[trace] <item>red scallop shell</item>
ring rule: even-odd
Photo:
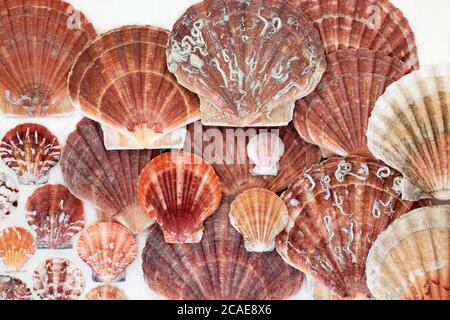
[[[35,253],[36,249],[34,239],[31,233],[26,229],[18,227],[11,227],[1,231],[0,236],[0,258],[6,267],[13,272],[18,272]]]
[[[32,294],[30,290],[25,282],[17,278],[6,276],[0,275],[0,300],[33,300]]]

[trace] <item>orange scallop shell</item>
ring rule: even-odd
[[[33,300],[32,294],[30,290],[25,282],[17,278],[6,276],[0,275],[0,300]]]
[[[34,240],[32,234],[24,228],[16,227],[12,227],[2,231],[0,234],[0,258],[6,267],[13,272],[18,272],[34,254],[36,250]]]
[[[86,294],[86,300],[128,300],[128,299],[125,293],[119,288],[114,286],[108,285],[102,285],[94,288]]]

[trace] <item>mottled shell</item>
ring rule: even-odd
[[[32,294],[30,290],[25,282],[17,278],[6,276],[0,275],[0,301],[11,300],[33,300]]]
[[[246,190],[254,188],[262,188],[278,193],[285,190],[296,177],[301,172],[320,161],[321,156],[319,148],[304,141],[298,134],[292,124],[286,127],[273,128],[269,129],[259,128],[240,129],[228,127],[205,127],[199,122],[188,126],[189,135],[184,150],[192,152],[202,157],[214,167],[221,182],[224,194],[233,195],[238,195]],[[260,134],[264,134],[268,132],[277,135],[281,138],[285,148],[284,153],[278,163],[278,171],[276,176],[260,176],[254,175],[255,164],[250,160],[248,152],[248,145],[251,139]]]
[[[107,301],[116,300],[128,300],[128,298],[124,292],[119,288],[111,285],[101,285],[94,288],[86,294],[86,300],[109,300]]]
[[[386,231],[382,233],[374,244],[367,259],[367,283],[370,290],[376,299],[409,300],[450,300],[450,206],[416,209],[392,224]]]
[[[19,187],[16,181],[12,177],[7,174],[0,171],[0,220],[4,219],[14,213],[17,208],[19,200]]]
[[[11,227],[0,232],[0,259],[9,270],[13,272],[19,272],[26,263],[34,254],[36,250],[34,240],[32,234],[24,228],[15,227]]]
[[[70,135],[64,148],[61,161],[61,167],[65,181],[70,191],[78,198],[93,205],[97,209],[128,228],[134,233],[143,232],[152,222],[151,220],[140,206],[137,196],[137,181],[142,169],[159,152],[153,151],[106,151],[103,142],[103,134],[99,124],[93,121],[84,118],[77,126],[76,130]]]
[[[168,53],[168,66],[181,84],[199,95],[204,101],[202,109],[202,120],[206,125],[250,126],[264,119],[270,123],[270,114],[309,94],[319,82],[326,66],[323,47],[318,33],[309,20],[296,7],[288,5],[287,1],[271,0],[253,1],[231,0],[206,0],[189,8],[175,24],[169,40]]]
[[[71,238],[80,232],[84,227],[84,210],[82,201],[74,197],[64,185],[48,185],[38,189],[29,197],[25,207],[26,211],[26,218],[28,223],[37,234],[38,247],[48,249],[60,249],[72,247]]]
[[[116,149],[132,148],[137,149],[153,149],[161,147],[160,140],[164,140],[165,136],[190,123],[200,119],[200,109],[198,97],[177,83],[176,78],[167,70],[166,53],[169,31],[148,26],[126,26],[111,31],[100,36],[84,49],[73,66],[69,79],[69,90],[71,99],[78,110],[86,116],[101,123],[107,128],[104,132],[107,146]],[[170,148],[183,143],[185,136],[174,133],[173,137],[179,137],[181,141],[173,141],[174,145],[166,145]],[[116,131],[122,136],[113,133],[111,129]]]
[[[50,0],[12,0],[0,2],[0,40],[2,44],[2,49],[0,53],[0,114],[11,116],[25,116],[38,117],[72,113],[73,108],[67,93],[67,77],[71,67],[77,56],[88,42],[96,36],[94,28],[82,13],[64,1]]]
[[[199,244],[167,244],[159,227],[155,225],[149,234],[146,245],[142,253],[144,278],[151,289],[157,293],[169,299],[178,300],[274,300],[287,299],[300,290],[304,276],[298,271],[287,265],[276,252],[266,253],[250,253],[245,250],[243,238],[229,223],[229,211],[233,197],[225,196],[220,207],[213,216],[206,220],[204,236]]]
[[[78,242],[77,251],[80,257],[93,271],[95,279],[104,282],[110,282],[116,280],[135,259],[137,255],[137,243],[132,233],[124,227],[118,224],[109,222],[98,223],[86,229],[82,232]]]
[[[246,249],[250,252],[266,252],[275,250],[275,237],[284,230],[288,222],[289,218],[288,210],[282,199],[272,192],[264,189],[251,189],[240,194],[232,204],[230,212],[230,219],[231,223],[236,230],[243,235]]]
[[[325,151],[342,156],[355,155],[367,157],[373,157],[368,149],[366,134],[369,118],[377,100],[384,92],[388,85],[401,78],[407,71],[406,66],[399,60],[392,58],[381,52],[377,52],[364,49],[343,49],[327,56],[328,68],[320,83],[312,94],[298,102],[294,119],[294,123],[301,136],[308,142],[318,145]]]
[[[427,66],[410,74],[388,87],[385,94],[378,101],[370,119],[367,133],[369,149],[377,157],[390,166],[400,171],[404,176],[403,195],[406,200],[417,200],[423,198],[433,198],[439,200],[450,200],[450,150],[449,146],[450,138],[450,118],[448,114],[450,106],[450,64]]]
[[[46,127],[37,124],[27,123],[17,126],[6,133],[1,142],[0,151],[0,158],[6,165],[16,173],[19,183],[23,185],[34,185],[45,184],[49,180],[50,170],[59,162],[61,153],[60,146],[58,140]]]
[[[63,258],[54,258],[43,261],[35,270],[33,274],[33,289],[40,299],[45,300],[77,300],[81,295],[85,286],[85,281],[83,273],[75,264],[68,260]]]
[[[277,238],[277,249],[286,262],[326,285],[332,293],[343,298],[371,297],[365,278],[365,263],[369,249],[380,233],[396,218],[409,211],[413,203],[401,200],[401,185],[402,179],[399,173],[385,166],[382,162],[358,157],[333,158],[313,167],[304,174],[298,177],[282,196],[289,210],[290,220],[287,227]]]
[[[149,216],[162,227],[167,243],[197,243],[201,241],[203,230],[203,223],[206,218],[213,214],[220,204],[222,195],[222,189],[218,178],[213,168],[201,158],[193,154],[185,152],[170,152],[162,155],[151,161],[144,169],[138,181],[138,196],[142,206]]]

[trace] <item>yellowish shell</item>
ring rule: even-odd
[[[3,230],[0,234],[0,258],[3,262],[6,267],[13,272],[18,272],[25,264],[35,253],[35,245],[33,237],[31,233],[25,229],[17,227],[14,227]]]

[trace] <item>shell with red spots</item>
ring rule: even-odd
[[[28,230],[18,227],[11,227],[0,232],[0,259],[9,270],[13,272],[19,272],[29,259],[34,255],[36,250],[33,236]]]
[[[128,300],[127,296],[126,295],[120,288],[110,285],[101,285],[94,288],[86,294],[86,300],[109,300],[107,301],[116,300]]]
[[[18,206],[19,198],[19,187],[16,181],[9,175],[0,171],[0,220],[4,219],[14,213]]]
[[[0,300],[33,300],[32,294],[26,283],[20,279],[8,276],[0,275]]]

